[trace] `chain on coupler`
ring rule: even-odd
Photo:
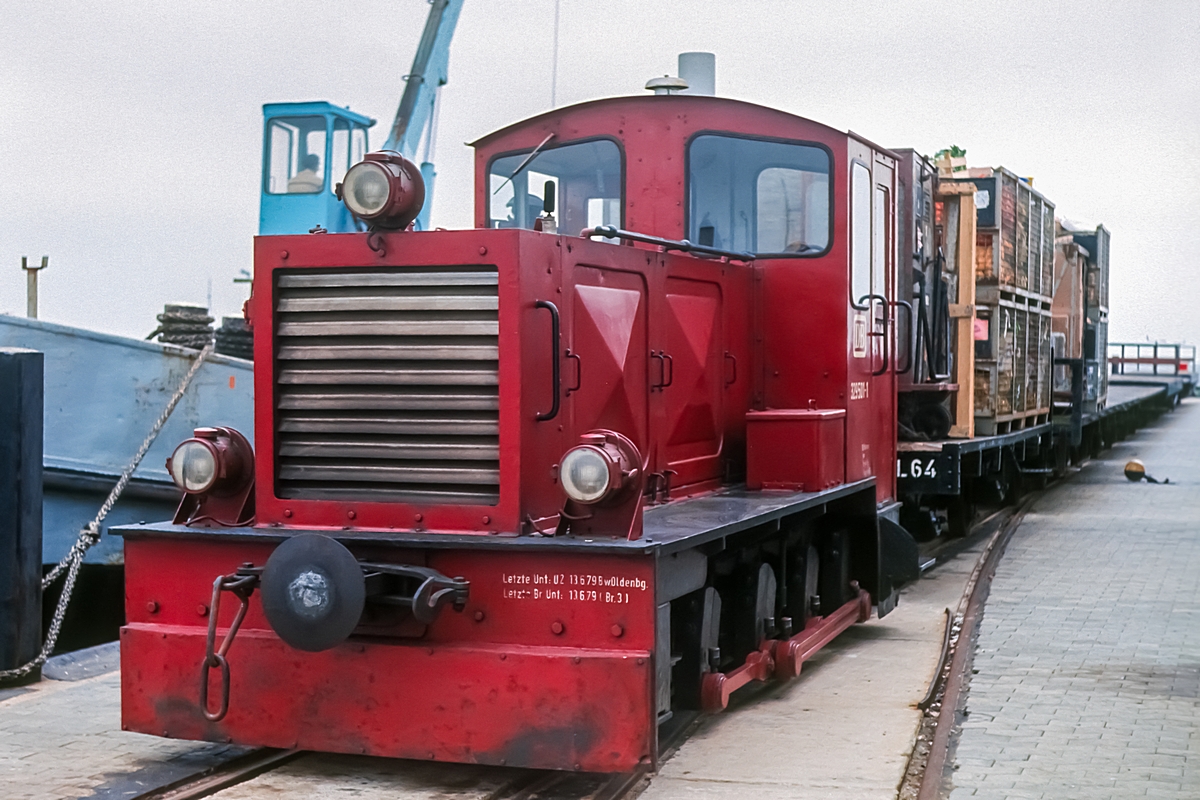
[[[225,717],[229,708],[230,670],[227,658],[228,652],[248,610],[250,597],[259,584],[263,569],[247,561],[234,573],[218,577],[214,582],[209,614],[205,656],[201,665],[201,674],[199,704],[206,718],[214,722],[219,721]],[[219,648],[216,647],[216,632],[218,623],[220,600],[223,591],[229,591],[239,599],[240,605],[230,626]],[[208,701],[209,670],[219,668],[221,675],[221,689],[219,705],[217,711],[210,711]]]

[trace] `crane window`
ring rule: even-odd
[[[324,187],[326,148],[326,119],[322,116],[274,118],[268,127],[267,192],[273,194],[319,193]]]
[[[489,169],[489,226],[497,228],[531,228],[544,207],[546,185],[553,185],[556,199],[554,212],[561,232],[576,234],[584,228],[602,224],[620,225],[622,211],[623,163],[621,150],[613,140],[600,139],[545,148],[518,170],[533,151],[529,150],[493,159]]]
[[[330,162],[330,190],[342,181],[349,168],[363,159],[367,150],[366,139],[366,130],[340,119],[335,119],[333,123],[333,135]]]
[[[825,252],[830,242],[830,156],[825,149],[812,145],[707,134],[694,137],[688,149],[689,237],[693,242],[724,249],[775,255],[813,255]]]

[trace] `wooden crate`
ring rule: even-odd
[[[1053,294],[1055,244],[1054,204],[1033,188],[1032,183],[1003,168],[976,168],[954,174],[954,180],[976,185],[975,309],[983,339],[975,342],[975,431],[982,436],[1006,432],[1046,421],[1051,407],[1051,298]]]
[[[975,428],[978,435],[992,435],[1016,430],[1045,421],[1051,406],[1051,351],[1050,336],[1052,325],[1050,301],[997,289],[976,302],[976,315],[985,338],[976,340],[975,365]]]

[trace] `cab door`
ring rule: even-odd
[[[895,497],[895,429],[896,421],[895,340],[896,261],[895,160],[864,143],[850,138],[850,261],[849,332],[846,456],[846,478],[848,482],[874,476],[877,481],[877,501],[882,502]]]

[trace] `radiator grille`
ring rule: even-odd
[[[276,495],[282,498],[485,504],[496,505],[499,496],[498,273],[479,267],[426,267],[417,269],[304,270],[277,273],[275,301],[275,421]]]

